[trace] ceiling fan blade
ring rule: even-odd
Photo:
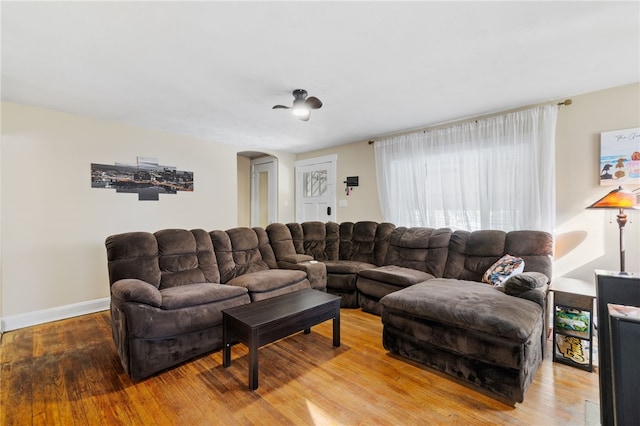
[[[313,109],[317,109],[321,108],[323,104],[322,103],[318,98],[312,96],[307,98],[306,97],[305,103],[309,108]]]
[[[273,109],[290,109],[291,107],[286,106],[282,105],[276,105],[271,108]]]

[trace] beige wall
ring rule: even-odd
[[[599,185],[600,132],[640,127],[640,84],[629,85],[572,97],[572,106],[559,108],[557,128],[556,169],[557,176],[556,259],[554,266],[556,275],[592,280],[594,269],[619,270],[619,237],[615,211],[589,210],[584,208],[605,195],[614,187]],[[626,271],[640,272],[640,211],[627,211],[629,221],[625,227],[626,255]],[[625,186],[631,190],[640,186]]]
[[[594,269],[617,270],[619,266],[618,235],[615,212],[584,210],[587,206],[606,194],[612,187],[599,187],[599,137],[601,132],[636,127],[640,127],[640,83],[572,97],[573,105],[559,108],[557,128],[556,154],[557,196],[556,260],[554,264],[554,276],[566,276],[593,281]],[[338,190],[338,200],[347,199],[349,205],[345,208],[338,208],[337,221],[382,220],[376,185],[373,147],[365,141],[298,155],[297,160],[333,154],[338,154],[338,181],[342,182],[346,176],[359,175],[361,183],[348,198]],[[640,211],[631,211],[626,229],[626,270],[640,272]]]
[[[236,149],[228,145],[131,127],[27,106],[5,103],[2,110],[2,211],[2,313],[4,317],[108,297],[109,293],[104,242],[108,235],[130,231],[154,231],[165,228],[202,228],[207,230],[233,228],[237,222]],[[160,201],[138,201],[136,194],[120,194],[108,189],[92,189],[90,183],[90,163],[135,162],[137,156],[155,157],[163,164],[194,172],[195,192],[160,195]]]
[[[278,203],[277,222],[284,223],[295,222],[295,195],[294,191],[295,179],[295,163],[296,157],[294,154],[278,152],[274,152],[270,154],[278,159]]]
[[[296,161],[328,155],[337,154],[337,181],[336,185],[337,197],[337,205],[336,222],[350,221],[354,222],[366,220],[381,222],[382,218],[379,202],[376,179],[374,149],[367,141],[362,141],[335,147],[328,149],[301,154],[297,156]],[[348,197],[345,193],[345,181],[347,176],[359,176],[359,186],[354,188]],[[347,203],[345,207],[340,207],[340,201]]]
[[[2,142],[3,138],[0,136],[0,318],[4,317],[3,316],[3,308],[2,310],[3,302],[3,296],[2,266],[3,262],[2,257],[2,175],[1,171],[2,157]],[[0,119],[0,135],[3,134],[2,129],[2,120]],[[3,330],[0,325],[0,343],[1,339]],[[0,118],[2,113],[2,107],[0,104]]]
[[[271,156],[277,158],[278,162],[278,194],[276,202],[278,206],[276,222],[284,223],[293,222],[295,218],[294,187],[294,170],[295,155],[293,154],[274,151],[269,153],[264,153],[265,156]],[[251,159],[239,155],[237,175],[238,187],[238,226],[250,227],[251,222]]]
[[[0,158],[0,312],[3,318],[108,297],[108,283],[104,239],[111,234],[130,231],[154,231],[168,227],[227,229],[240,224],[241,194],[250,190],[240,188],[237,153],[241,150],[225,144],[148,130],[42,109],[3,102],[2,111]],[[573,105],[559,109],[557,132],[557,218],[555,275],[592,280],[594,269],[618,269],[618,236],[614,213],[583,209],[611,189],[599,186],[599,132],[640,126],[640,83],[572,97]],[[378,202],[373,147],[364,141],[300,155],[274,152],[268,154],[278,157],[278,222],[294,222],[294,161],[332,154],[338,157],[338,183],[348,176],[359,176],[360,184],[347,198],[342,183],[337,186],[339,200],[346,200],[347,206],[337,208],[337,221],[382,220]],[[138,201],[136,194],[118,194],[111,190],[90,188],[90,163],[135,162],[137,156],[155,157],[162,163],[195,172],[195,192],[161,196],[159,201]],[[640,211],[631,211],[626,229],[627,271],[640,271]]]
[[[237,226],[249,227],[251,223],[250,205],[251,205],[250,195],[251,179],[251,160],[250,158],[238,155],[237,158],[237,177],[238,209],[238,213]]]
[[[2,319],[20,317],[19,321],[28,323],[33,318],[50,318],[52,310],[103,299],[109,296],[109,290],[104,242],[107,235],[132,231],[155,231],[166,228],[226,229],[249,224],[249,195],[250,167],[236,154],[244,149],[225,144],[128,126],[39,108],[2,102],[2,134],[0,178],[0,228],[2,235],[0,242],[0,310]],[[135,163],[138,156],[155,158],[163,164],[194,172],[194,191],[160,195],[159,201],[138,201],[136,194],[119,194],[109,189],[92,189],[90,183],[90,163]],[[278,221],[291,222],[294,217],[293,188],[294,154],[272,152],[278,158],[279,198]],[[241,174],[238,170],[239,165],[247,170]]]

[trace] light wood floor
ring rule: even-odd
[[[552,362],[547,355],[525,397],[524,403],[510,406],[421,366],[390,355],[381,347],[381,318],[360,311],[342,309],[342,347],[332,347],[331,321],[315,326],[309,335],[297,334],[260,349],[260,386],[254,393],[247,389],[248,362],[247,349],[241,344],[232,347],[232,364],[227,370],[222,367],[221,352],[210,354],[135,384],[122,370],[111,338],[108,311],[4,333],[1,346],[0,425],[82,425],[115,424],[202,425],[225,424],[375,425],[484,424],[525,425],[585,425],[585,400],[598,404],[598,375]]]

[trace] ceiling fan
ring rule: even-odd
[[[312,96],[307,98],[307,91],[302,89],[297,89],[293,91],[294,100],[292,107],[281,105],[276,105],[271,109],[292,109],[293,114],[303,121],[308,121],[309,119],[311,110],[321,108],[323,104],[318,98]]]

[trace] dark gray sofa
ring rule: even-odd
[[[110,308],[113,339],[124,370],[136,381],[202,354],[222,348],[222,310],[280,294],[311,287],[304,271],[278,269],[264,229],[236,228],[226,231],[216,231],[168,229],[154,233],[134,232],[109,236],[106,242],[111,297]]]
[[[287,224],[272,224],[265,228],[236,228],[225,231],[165,230],[154,233],[135,232],[111,236],[106,239],[111,289],[111,308],[113,337],[125,371],[135,379],[143,378],[201,354],[222,348],[221,313],[223,309],[310,287],[342,296],[342,307],[358,307],[383,317],[383,346],[391,352],[424,364],[464,381],[479,386],[498,398],[520,403],[542,359],[545,337],[546,301],[551,270],[552,239],[550,234],[537,231],[454,231],[443,229],[396,227],[390,223],[358,222],[331,223],[308,222]],[[480,282],[485,271],[505,254],[522,257],[525,262],[525,273],[517,275],[519,285],[499,288]]]
[[[340,223],[312,221],[312,222],[282,224],[276,223],[267,226],[266,231],[271,242],[276,241],[273,245],[275,255],[281,267],[292,268],[293,266],[285,260],[293,260],[292,254],[303,256],[301,262],[307,261],[311,258],[322,263],[326,271],[326,288],[328,292],[341,296],[341,308],[359,308],[356,280],[361,271],[383,265],[390,239],[395,226],[389,223],[378,223],[369,221]]]
[[[359,307],[368,312],[383,316],[383,346],[392,352],[430,366],[452,376],[478,386],[505,400],[520,402],[542,359],[546,328],[546,303],[551,272],[552,236],[546,232],[481,230],[473,232],[414,227],[410,228],[366,222],[336,224],[332,223],[310,222],[299,224],[271,224],[266,229],[271,241],[279,241],[273,252],[278,260],[284,255],[312,256],[327,267],[327,291],[343,296],[342,307]],[[535,288],[505,293],[504,288],[481,283],[484,272],[506,254],[523,258],[526,274],[537,273],[542,277]],[[293,265],[279,262],[280,267],[289,267]]]

